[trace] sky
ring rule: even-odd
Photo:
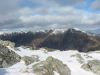
[[[100,0],[0,0],[0,31],[20,31],[35,30],[48,29],[65,28],[77,27],[81,29],[87,30],[96,29],[100,28]]]

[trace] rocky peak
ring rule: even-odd
[[[63,62],[57,59],[52,57],[48,57],[45,61],[42,61],[34,65],[33,66],[33,70],[35,74],[36,72],[36,75],[54,75],[54,71],[58,73],[60,75],[71,75],[71,71],[67,65],[63,64]]]
[[[4,45],[0,44],[0,68],[6,68],[11,66],[20,61],[21,57],[13,51],[9,49],[9,48]]]
[[[70,28],[65,32],[70,33],[76,34],[74,33],[79,34],[86,34],[85,31],[81,31],[80,29],[76,28]]]

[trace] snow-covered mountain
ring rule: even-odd
[[[20,46],[24,45],[25,46],[30,46],[34,49],[36,49],[44,47],[53,49],[66,50],[70,50],[68,49],[74,50],[78,50],[82,52],[86,52],[90,51],[99,50],[100,48],[100,37],[99,37],[92,35],[89,34],[76,28],[69,28],[71,29],[64,30],[60,29],[50,30],[43,32],[34,32],[36,33],[31,32],[23,33],[25,32],[21,33],[15,33],[3,35],[0,36],[0,39],[4,40],[8,40],[14,42],[17,47]]]
[[[55,34],[60,33],[64,33],[66,31],[70,29],[83,32],[83,33],[87,33],[85,31],[81,30],[78,28],[71,28],[67,29],[54,29],[52,33]]]

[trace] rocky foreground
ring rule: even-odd
[[[21,57],[13,51],[8,48],[7,46],[11,46],[10,47],[14,48],[14,46],[13,43],[12,43],[8,41],[0,41],[0,68],[6,68],[11,66],[19,62],[20,62]],[[12,47],[12,46],[13,46],[13,47]]]
[[[41,48],[38,50],[32,50],[29,48],[21,46],[23,47],[16,47],[18,48],[10,47],[9,45],[3,48],[3,50],[6,50],[7,48],[6,54],[4,51],[3,56],[2,58],[1,56],[2,61],[6,61],[1,64],[0,65],[1,66],[0,73],[2,75],[28,75],[26,74],[31,75],[100,75],[100,51],[95,51],[87,53],[79,53],[81,52],[71,50],[67,51],[62,51],[58,50],[52,51],[48,51],[47,49]],[[0,49],[1,53],[3,52],[2,49]],[[7,57],[6,55],[7,53]]]

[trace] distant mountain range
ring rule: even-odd
[[[0,35],[0,39],[3,40],[8,40],[15,43],[17,47],[20,46],[29,46],[33,48],[34,49],[42,48],[43,47],[51,49],[67,50],[77,50],[82,52],[86,52],[91,51],[100,50],[100,38],[99,36],[89,35],[88,33],[75,28],[71,28],[63,31],[61,30],[50,30],[42,32],[41,31],[39,32],[29,32],[25,33],[27,32],[16,33],[6,34]]]
[[[100,28],[98,29],[87,31],[95,34],[100,34]]]
[[[93,75],[97,74],[100,75],[100,57],[99,59],[100,54],[100,37],[93,34],[93,35],[84,31],[82,31],[76,28],[71,28],[67,30],[59,29],[45,31],[33,32],[18,32],[8,33],[4,33],[0,35],[0,39],[3,39],[1,40],[0,41],[0,75],[6,75],[4,74],[11,75],[23,75],[21,74],[26,75],[28,74],[33,75],[81,75],[79,74],[88,75]],[[98,49],[99,51],[97,51]],[[7,41],[4,41],[5,40]],[[90,51],[92,52],[89,52]]]

